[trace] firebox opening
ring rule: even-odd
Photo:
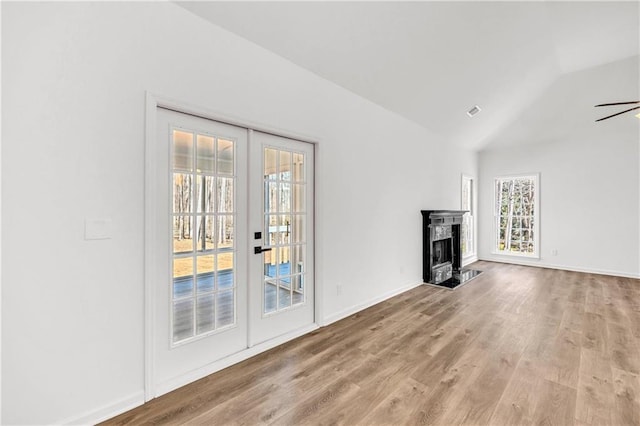
[[[442,240],[436,241],[435,240],[433,248],[433,265],[436,266],[453,260],[452,258],[451,239],[446,239]]]

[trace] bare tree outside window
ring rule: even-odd
[[[496,252],[503,254],[514,254],[535,256],[538,250],[537,243],[538,233],[537,229],[538,213],[537,208],[538,178],[535,174],[528,176],[504,177],[495,179],[496,223]]]
[[[173,241],[173,271],[171,283],[172,311],[172,343],[179,343],[212,333],[234,324],[236,302],[234,228],[235,211],[234,140],[185,129],[173,129],[171,142],[172,210],[171,214]]]

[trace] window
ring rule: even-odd
[[[474,190],[474,180],[471,176],[462,175],[461,200],[461,210],[467,210],[468,212],[463,215],[461,227],[461,249],[463,257],[469,257],[475,254],[474,229],[474,201],[475,197]]]
[[[539,184],[539,175],[527,175],[495,178],[495,253],[502,254],[538,257],[539,249]]]

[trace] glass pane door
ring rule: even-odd
[[[157,108],[157,143],[149,148],[155,164],[148,170],[153,174],[145,179],[145,191],[155,197],[148,213],[154,228],[144,231],[150,247],[145,272],[153,284],[153,319],[153,334],[150,345],[153,349],[154,368],[147,389],[149,395],[156,396],[174,388],[193,372],[248,347],[248,292],[247,265],[249,257],[247,226],[248,212],[248,131],[238,127],[165,109]]]
[[[250,135],[249,167],[251,171],[249,221],[253,247],[250,261],[249,346],[285,335],[292,335],[315,326],[313,232],[314,148],[311,144],[256,131]]]

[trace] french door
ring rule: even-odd
[[[158,160],[155,187],[159,194],[156,215],[158,246],[157,266],[160,270],[155,288],[155,384],[168,383],[211,362],[247,348],[247,229],[242,224],[247,222],[247,130],[237,127],[176,112],[157,108]]]
[[[252,130],[250,149],[251,200],[256,200],[250,204],[250,228],[261,232],[253,235],[253,254],[250,260],[251,288],[251,298],[249,311],[250,325],[250,344],[256,344],[305,327],[314,323],[313,206],[314,195],[313,148],[310,144]]]
[[[252,346],[312,325],[314,320],[313,243],[313,145],[157,107],[157,143],[149,154],[156,160],[152,178],[147,178],[147,188],[157,194],[153,212],[147,212],[147,218],[153,217],[154,229],[150,229],[156,250],[152,250],[153,316],[147,330],[153,330],[153,370],[151,398],[198,377],[197,372],[233,355],[241,354]]]

